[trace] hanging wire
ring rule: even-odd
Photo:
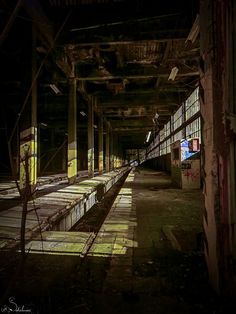
[[[14,21],[17,16],[18,10],[20,9],[22,2],[22,0],[18,0],[18,1],[11,15],[2,32],[0,36],[0,47],[7,36]]]

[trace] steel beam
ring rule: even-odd
[[[68,119],[68,163],[67,167],[68,175],[68,179],[69,183],[75,183],[76,178],[77,174],[77,107],[76,90],[77,84],[76,80],[73,77],[69,79],[69,98]]]
[[[91,98],[88,104],[88,177],[93,177],[94,175],[94,97],[91,97]]]
[[[103,116],[104,115],[100,114],[98,119],[98,138],[99,154],[99,174],[102,174],[103,172],[103,163],[104,159],[103,142]]]
[[[106,165],[106,172],[109,172],[110,170],[110,126],[108,122],[106,124],[106,157],[105,161]]]

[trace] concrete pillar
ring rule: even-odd
[[[113,133],[111,129],[110,134],[110,170],[114,170],[114,142]]]
[[[115,170],[118,166],[118,137],[116,133],[113,138],[113,147],[114,163],[114,168]]]
[[[99,157],[99,174],[103,174],[103,165],[104,159],[103,142],[103,119],[102,112],[99,117],[98,126],[98,135]]]
[[[17,123],[16,134],[17,134],[16,145],[16,150],[17,148],[16,155],[16,174],[19,174],[20,172],[20,132],[19,123]],[[40,156],[39,153],[38,151],[38,156]],[[38,159],[39,161],[39,158]]]
[[[123,165],[122,152],[121,147],[118,147],[118,167],[121,167]]]
[[[56,147],[55,146],[55,130],[56,129],[52,128],[50,130],[50,138],[51,154],[50,152],[51,157],[49,158],[53,158],[53,156],[55,156]],[[53,172],[55,172],[55,158],[53,163],[52,161],[50,165],[50,170]]]
[[[35,189],[37,181],[37,144],[36,140],[37,136],[37,130],[34,126],[24,130],[20,133],[20,189],[23,190],[25,189],[27,184],[31,185],[30,186],[31,191],[32,193]]]
[[[110,127],[108,123],[106,123],[106,157],[105,161],[106,165],[106,172],[109,172],[110,170]]]
[[[33,26],[32,31],[32,65],[31,63],[32,71],[32,75],[31,106],[31,116],[30,121],[31,127],[25,127],[23,131],[20,134],[20,189],[24,190],[27,184],[29,184],[31,192],[35,190],[37,182],[37,82],[36,78],[37,68],[37,63],[35,47],[36,47],[36,34]]]
[[[62,152],[62,165],[61,167],[63,172],[66,172],[66,166],[67,166],[66,162],[67,158],[66,159],[67,155],[67,149],[66,145],[67,144],[63,145]]]
[[[227,60],[229,51],[235,56],[235,50],[230,45],[235,43],[235,26],[236,8],[235,1],[221,1],[207,0],[200,2],[200,39],[201,43],[200,56],[200,90],[205,92],[200,94],[201,103],[202,127],[202,140],[201,149],[203,157],[201,163],[203,178],[205,210],[204,212],[203,223],[205,235],[205,254],[210,283],[217,292],[235,295],[235,272],[230,245],[235,229],[236,222],[231,215],[229,203],[229,196],[232,192],[235,196],[235,186],[227,180],[228,176],[234,169],[229,167],[230,149],[230,143],[235,142],[236,130],[233,135],[233,120],[230,120],[230,113],[233,113],[235,108],[230,112],[229,104],[235,104],[235,83],[232,76],[235,76],[235,64],[232,59]],[[231,209],[235,212],[235,206]],[[235,164],[235,156],[233,164]]]
[[[93,177],[94,175],[94,99],[93,97],[88,105],[88,177]]]
[[[69,98],[68,119],[68,153],[67,151],[68,157],[67,166],[68,180],[70,184],[75,183],[77,174],[77,108],[76,89],[77,83],[76,85],[76,80],[73,76],[69,80]]]
[[[138,148],[137,150],[137,158],[138,166],[140,163],[140,152]]]
[[[114,163],[113,161],[114,164],[114,169],[118,168],[117,167],[117,144],[116,137],[114,137],[113,142],[114,140],[113,146]]]

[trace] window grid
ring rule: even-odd
[[[166,142],[166,153],[170,153],[171,151],[171,139],[169,138]]]
[[[166,153],[166,141],[164,141],[160,146],[160,156],[163,155],[167,154]]]
[[[185,115],[186,121],[190,118],[200,110],[199,92],[199,88],[196,88],[193,93],[189,96],[185,103]]]
[[[165,137],[168,137],[170,134],[170,125],[171,125],[170,121],[168,122],[164,125],[165,135]]]
[[[201,122],[200,117],[198,118],[188,125],[186,127],[186,139],[191,138],[199,137],[200,139],[201,135]]]
[[[164,127],[161,131],[160,129],[160,142],[162,142],[165,138],[165,130]]]
[[[149,155],[149,158],[151,158],[159,156],[164,155],[171,152],[171,144],[178,140],[193,138],[199,138],[201,142],[201,121],[200,117],[196,119],[185,127],[183,127],[184,117],[186,121],[200,111],[199,88],[196,88],[193,92],[174,114],[172,115],[170,120],[165,124],[163,128],[158,134],[151,145],[150,144],[149,149],[155,147]],[[182,127],[181,130],[175,134],[172,133],[177,129]],[[168,140],[165,139],[169,136]],[[161,141],[162,143],[158,145]]]
[[[183,107],[185,106],[181,105],[179,109],[176,112],[173,117],[173,130],[175,130],[180,127],[181,127],[181,126],[183,123],[183,116],[184,118],[183,111]]]
[[[183,135],[184,129],[181,130],[175,134],[174,134],[172,138],[173,142],[173,143],[177,141],[177,140],[181,140],[183,137]]]

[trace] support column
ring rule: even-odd
[[[55,157],[55,152],[57,148],[56,149],[55,142],[55,130],[56,129],[52,128],[50,130],[50,144],[52,151],[51,151],[52,153],[50,154],[53,161],[53,159],[54,155]],[[50,168],[53,173],[55,172],[55,163],[53,162],[51,162]]]
[[[113,135],[113,166],[115,170],[117,167],[117,144],[118,146],[117,139],[117,135],[115,135],[117,134]]]
[[[99,117],[98,126],[98,133],[99,131],[98,138],[99,154],[99,174],[103,174],[103,161],[104,157],[103,144],[103,117],[102,112]]]
[[[62,164],[61,168],[63,172],[66,172],[67,168],[66,170],[67,164],[66,162],[67,158],[67,149],[65,141],[62,149]]]
[[[111,130],[110,135],[110,170],[114,170],[114,144],[113,133]]]
[[[89,104],[88,105],[88,177],[93,177],[94,175],[94,99],[93,96]]]
[[[122,166],[122,156],[121,158],[122,155],[120,146],[117,146],[118,151],[117,152],[118,155],[117,160],[117,166],[118,168]],[[118,143],[119,142],[119,138],[117,138]]]
[[[114,136],[113,150],[114,160],[114,168],[115,170],[118,166],[118,137],[117,132]]]
[[[32,31],[32,65],[31,63],[32,70],[32,74],[31,105],[31,113],[30,122],[28,121],[31,126],[27,128],[27,126],[20,134],[20,189],[23,190],[25,189],[27,184],[31,185],[30,186],[31,194],[35,190],[37,182],[37,82],[36,78],[37,68],[37,63],[35,47],[36,47],[36,34],[33,26]]]
[[[137,160],[139,166],[140,164],[140,152],[138,148],[137,150]]]
[[[110,170],[110,128],[108,123],[106,123],[106,161],[105,159],[106,167],[106,172],[109,172]]]
[[[233,25],[228,18],[232,17],[235,22],[236,12],[232,10],[235,1],[221,1],[207,0],[200,2],[200,79],[200,93],[202,122],[201,165],[202,169],[204,202],[205,207],[203,221],[205,245],[204,249],[210,284],[221,295],[230,295],[235,297],[235,272],[230,245],[231,238],[230,229],[235,233],[235,221],[231,218],[229,210],[229,192],[232,190],[235,195],[235,187],[231,186],[227,180],[228,174],[234,170],[228,167],[230,152],[230,140],[233,140],[233,126],[230,121],[230,103],[235,104],[235,82],[233,79],[235,65],[232,60],[227,60],[227,54],[230,50],[235,55],[234,49],[229,46],[234,42],[232,29],[228,29],[229,25]],[[228,94],[231,83],[234,91],[231,96]],[[229,37],[225,36],[229,30]]]
[[[71,184],[75,183],[77,174],[77,108],[76,89],[77,83],[76,85],[76,80],[73,76],[69,80],[69,98],[68,119],[68,160],[67,164],[68,180],[70,184]]]

